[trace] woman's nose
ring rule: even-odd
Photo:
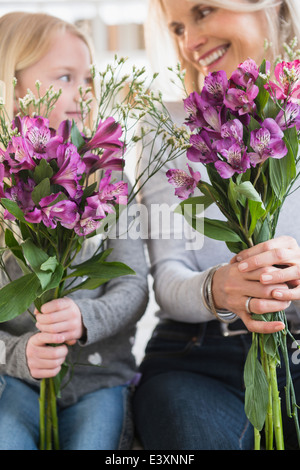
[[[190,25],[186,27],[185,34],[185,38],[184,45],[187,51],[192,52],[196,51],[197,50],[203,45],[207,42],[207,37],[206,35],[198,25]]]

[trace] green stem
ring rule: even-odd
[[[265,423],[265,440],[266,450],[273,450],[273,437],[274,433],[273,426],[273,417],[272,394],[272,389],[270,381],[270,377],[269,362],[267,358],[267,355],[264,350],[263,339],[260,335],[261,356],[261,360],[264,371],[266,375],[269,387],[268,388],[268,406]]]
[[[45,409],[46,383],[46,379],[42,379],[40,385],[39,407],[40,411],[40,450],[44,450],[45,448]]]
[[[254,450],[259,450],[261,449],[260,445],[261,441],[261,438],[260,431],[255,428],[254,429]]]
[[[277,450],[284,450],[284,441],[282,424],[281,407],[280,399],[279,394],[277,382],[276,365],[276,360],[269,355],[268,356],[268,360],[270,375],[270,380],[272,391],[273,416],[276,447]]]
[[[54,444],[54,448],[55,450],[59,450],[59,441],[58,424],[57,411],[56,400],[56,396],[54,384],[53,379],[49,379],[50,399],[51,418],[52,424],[53,440]]]
[[[46,379],[47,389],[47,394],[46,413],[46,450],[52,450],[52,426],[51,411],[50,402],[49,404],[50,399],[51,391],[50,393],[49,379]]]

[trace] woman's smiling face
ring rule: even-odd
[[[267,21],[263,11],[259,11],[250,13],[227,10],[218,7],[210,6],[209,1],[198,3],[185,0],[162,0],[162,4],[165,11],[169,29],[177,41],[182,57],[194,66],[197,70],[205,75],[212,71],[224,70],[229,77],[240,63],[248,58],[252,58],[259,64],[265,55],[264,42],[267,35]],[[242,0],[235,0],[238,6]]]

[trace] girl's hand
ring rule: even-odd
[[[65,298],[57,299],[51,301],[43,305],[41,309],[42,314],[35,310],[36,319],[37,321],[36,326],[42,333],[57,334],[61,334],[64,336],[66,344],[72,345],[84,335],[84,328],[81,313],[79,308],[75,302],[71,299],[66,297]]]
[[[68,353],[68,349],[66,345],[62,344],[65,340],[64,336],[59,334],[37,333],[30,338],[27,344],[26,351],[27,364],[33,378],[39,379],[55,377],[60,371],[62,363],[63,364]],[[57,344],[60,346],[49,346],[49,344]]]
[[[288,290],[288,285],[276,283],[265,285],[260,282],[261,270],[258,269],[247,272],[240,271],[238,262],[233,262],[225,266],[220,267],[215,273],[213,279],[212,288],[213,296],[216,308],[221,308],[226,309],[234,313],[240,317],[249,331],[260,333],[272,333],[284,329],[285,325],[279,321],[272,321],[268,322],[256,320],[252,318],[251,313],[260,314],[283,310],[289,306],[290,302],[285,300],[273,298],[273,291],[279,289]],[[249,304],[250,314],[246,308],[246,302],[251,297]]]
[[[241,273],[246,274],[250,274],[258,270],[260,274],[259,281],[266,286],[270,286],[273,284],[279,284],[272,292],[272,297],[275,299],[289,301],[300,299],[300,249],[295,239],[287,236],[283,236],[262,243],[243,251],[236,256],[233,260],[239,263],[238,268]],[[290,289],[285,289],[287,285]]]

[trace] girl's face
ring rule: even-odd
[[[83,40],[69,32],[59,32],[54,36],[48,51],[40,60],[33,65],[21,71],[18,75],[16,90],[17,97],[22,98],[27,94],[27,90],[35,91],[35,84],[38,79],[41,83],[40,94],[44,94],[47,89],[52,85],[56,91],[62,88],[62,93],[49,117],[51,127],[57,128],[62,121],[68,119],[80,123],[81,119],[79,100],[80,95],[78,89],[80,85],[84,89],[92,84],[92,80],[90,72],[91,59],[89,49]]]
[[[259,65],[264,56],[264,42],[267,32],[267,22],[262,11],[250,13],[231,11],[209,5],[209,0],[197,3],[186,0],[161,0],[166,13],[168,26],[171,32],[175,37],[182,55],[184,59],[205,75],[212,71],[224,70],[229,77],[239,64],[248,58],[255,60]],[[238,6],[244,0],[235,0]]]

